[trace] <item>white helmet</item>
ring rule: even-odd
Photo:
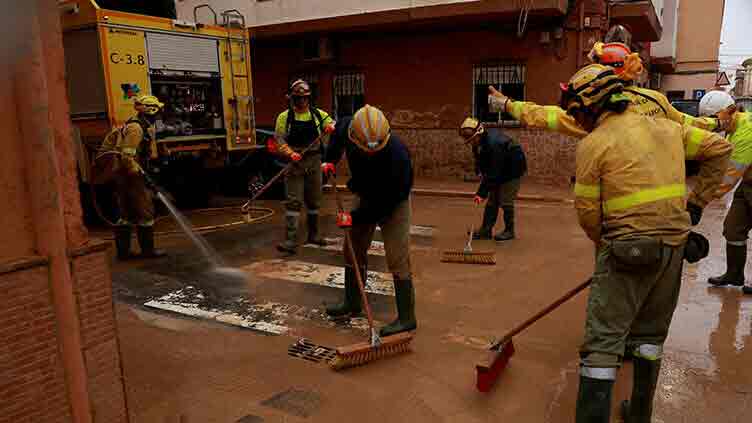
[[[699,114],[702,116],[712,116],[717,114],[721,111],[735,104],[733,97],[724,91],[712,91],[705,94],[699,102]]]

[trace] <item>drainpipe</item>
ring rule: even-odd
[[[579,11],[577,35],[577,48],[576,63],[578,71],[583,65],[583,43],[584,21],[584,13],[585,15],[584,1],[580,1],[579,6]]]
[[[51,62],[44,54],[41,36],[59,36],[57,32],[44,30],[40,22],[46,21],[39,13],[57,13],[56,1],[50,0],[34,0],[25,6],[26,29],[20,36],[17,60],[10,62],[13,94],[16,105],[26,170],[26,185],[32,213],[36,254],[49,258],[49,281],[56,318],[59,350],[74,423],[93,423],[82,346],[79,319],[67,249],[67,241],[63,202],[63,183],[54,142],[55,128],[51,125],[50,107],[46,73],[47,67],[60,67],[63,63]],[[65,98],[57,98],[52,101],[65,101]]]

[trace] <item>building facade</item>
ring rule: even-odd
[[[390,119],[394,131],[408,143],[418,176],[462,178],[473,176],[471,152],[458,140],[457,129],[464,117],[474,115],[492,127],[501,127],[520,142],[527,153],[531,179],[557,185],[568,185],[574,173],[575,140],[555,134],[523,128],[507,116],[488,112],[487,87],[492,84],[514,98],[555,105],[559,99],[559,83],[566,80],[581,66],[587,63],[586,54],[609,26],[607,2],[603,0],[533,0],[522,10],[518,1],[449,1],[365,0],[352,2],[320,1],[304,6],[290,0],[270,0],[259,2],[217,0],[211,3],[218,13],[225,8],[237,8],[246,14],[253,44],[254,94],[257,126],[271,128],[278,112],[286,109],[285,91],[291,81],[301,76],[312,83],[317,105],[341,119],[366,103],[382,108]],[[652,1],[643,1],[611,14],[613,24],[621,19],[640,29],[640,34],[657,41],[661,30]],[[178,17],[193,20],[198,1],[183,0],[177,3]],[[198,21],[206,10],[196,9]]]

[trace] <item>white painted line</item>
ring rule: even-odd
[[[304,244],[303,247],[328,251],[343,252],[344,238],[340,237],[335,237],[333,238],[325,238],[328,244],[324,247],[314,244]],[[385,256],[385,249],[383,241],[372,241],[372,242],[368,251],[368,255],[373,256]],[[411,251],[424,251],[429,249],[427,247],[411,245],[410,247]]]
[[[272,259],[251,264],[240,268],[254,275],[273,279],[277,279],[301,283],[318,285],[341,289],[344,289],[344,268],[340,266],[335,266],[280,259]],[[366,283],[366,292],[390,296],[394,296],[393,277],[388,273],[369,271]]]
[[[415,225],[411,225],[410,230],[410,235],[426,237],[433,237],[436,231],[434,227],[429,226]],[[376,230],[381,232],[381,228],[377,226]]]

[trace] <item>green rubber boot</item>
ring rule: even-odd
[[[498,242],[506,241],[515,239],[515,211],[513,206],[502,206],[504,217],[503,218],[505,225],[504,231],[499,233],[494,236],[494,240]]]
[[[297,254],[298,217],[300,217],[296,215],[292,215],[288,214],[286,217],[286,240],[283,242],[277,245],[277,249],[281,252],[289,254]]]
[[[743,286],[745,281],[744,271],[747,255],[747,249],[746,245],[733,245],[726,243],[726,255],[727,269],[726,273],[718,277],[712,277],[708,279],[709,283],[716,286],[723,286],[727,285],[736,286]]]
[[[308,231],[307,238],[307,243],[319,246],[326,246],[327,242],[321,237],[320,233],[319,216],[318,212],[314,213],[308,213],[307,218],[307,227]]]
[[[120,225],[115,227],[114,234],[117,256],[118,260],[126,260],[132,257],[131,254],[131,227],[127,225]]]
[[[356,280],[355,279],[355,273],[353,268],[349,266],[345,266],[345,276],[344,301],[336,305],[326,308],[327,315],[333,318],[342,318],[347,316],[351,317],[362,313],[362,304],[360,290]],[[366,272],[366,268],[361,266],[361,274],[365,278]]]
[[[417,324],[415,314],[415,296],[413,284],[411,279],[401,280],[394,278],[395,297],[398,313],[398,318],[394,321],[380,330],[380,336],[388,336],[407,331],[411,331],[417,329]]]
[[[631,399],[623,402],[621,407],[622,417],[625,423],[651,423],[653,407],[653,400],[657,384],[661,364],[661,360],[649,360],[635,356],[633,359],[634,372],[633,381],[633,387]]]
[[[155,243],[154,226],[138,226],[137,233],[140,249],[141,247],[141,253],[139,257],[144,258],[156,258],[163,257],[167,254],[162,251],[155,248]]]
[[[580,382],[578,396],[576,406],[576,423],[609,423],[611,402],[611,396],[614,380],[609,380],[597,379],[584,376],[580,376]]]

